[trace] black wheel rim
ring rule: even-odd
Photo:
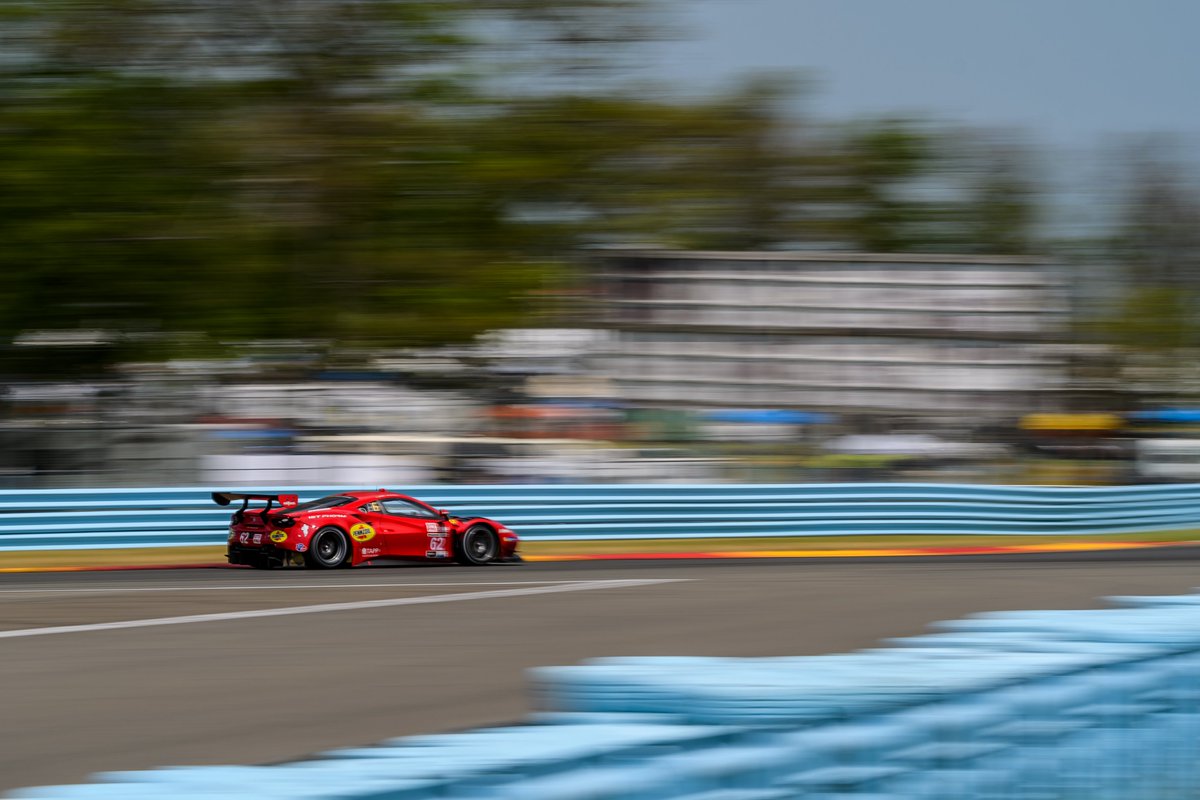
[[[489,560],[493,558],[495,554],[495,545],[494,540],[489,532],[480,530],[472,532],[467,539],[466,548],[468,554],[473,560],[482,561]]]
[[[327,533],[319,537],[315,547],[317,557],[324,563],[334,563],[342,559],[343,553],[343,543],[340,537],[335,533]]]

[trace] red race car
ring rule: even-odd
[[[229,563],[265,569],[297,563],[316,569],[347,567],[379,559],[454,561],[467,565],[482,565],[503,561],[519,561],[516,551],[519,536],[501,523],[485,518],[460,519],[406,495],[382,489],[371,491],[348,491],[299,504],[297,495],[215,492],[211,496],[218,505],[226,506],[241,500],[241,507],[233,514],[229,531],[227,557]],[[264,507],[249,507],[250,501],[265,501]]]

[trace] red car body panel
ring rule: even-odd
[[[499,544],[498,561],[515,560],[519,536],[501,522],[481,517],[465,518],[446,514],[409,495],[382,490],[340,492],[331,496],[352,498],[344,504],[328,508],[306,509],[301,505],[297,511],[297,496],[229,493],[213,493],[214,500],[223,505],[233,500],[243,500],[243,506],[232,517],[228,538],[228,560],[234,564],[255,564],[268,559],[283,564],[302,559],[317,531],[332,526],[348,536],[350,552],[346,563],[352,566],[379,559],[450,561],[455,560],[460,536],[473,526],[482,524],[494,530]],[[249,500],[266,500],[267,507],[248,508]]]

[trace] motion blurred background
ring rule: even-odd
[[[1188,78],[1197,70],[1186,2],[1072,4],[760,0],[113,0],[8,0],[0,14],[0,486],[306,485],[501,482],[929,480],[1093,484],[1200,479],[1200,193]]]

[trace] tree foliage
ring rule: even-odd
[[[1101,243],[1097,258],[1113,266],[1108,279],[1115,287],[1087,332],[1137,358],[1161,359],[1164,363],[1163,374],[1183,376],[1182,362],[1192,360],[1200,345],[1200,194],[1195,175],[1170,139],[1146,136],[1123,147],[1113,160],[1119,166],[1112,234]]]
[[[987,159],[968,157],[978,185],[945,204],[912,195],[921,182],[945,181],[947,163],[937,136],[918,125],[886,121],[832,129],[796,114],[797,86],[775,76],[753,78],[724,94],[685,101],[616,81],[623,42],[651,35],[659,2],[636,0],[118,0],[103,5],[82,0],[1,2],[0,128],[0,335],[10,341],[23,331],[86,327],[120,333],[123,358],[171,353],[184,333],[211,348],[235,340],[296,337],[357,345],[420,345],[468,340],[478,332],[534,319],[563,275],[563,260],[579,246],[611,243],[723,249],[831,246],[872,250],[1025,249],[1029,239],[1029,194],[1012,169],[986,170]]]
[[[477,142],[486,121],[504,113],[494,99],[479,95],[469,59],[468,9],[513,15],[558,30],[548,10],[600,12],[612,2],[541,3],[385,2],[245,2],[229,0],[121,0],[102,9],[89,2],[58,2],[9,8],[18,22],[9,40],[25,57],[4,75],[5,106],[0,113],[0,233],[3,237],[5,332],[88,325],[122,332],[200,330],[214,340],[267,337],[304,337],[351,343],[415,344],[454,341],[521,319],[548,278],[548,263],[523,246],[524,233],[506,219],[505,199]],[[170,339],[141,336],[130,341],[162,343]]]

